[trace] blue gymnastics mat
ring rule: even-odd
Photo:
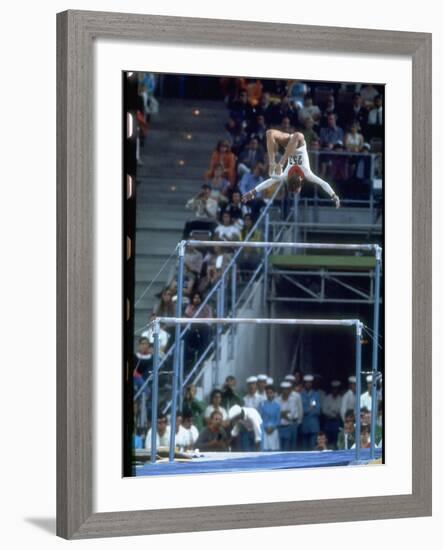
[[[163,461],[153,464],[149,462],[134,467],[134,475],[138,476],[192,474],[251,471],[302,468],[335,467],[370,463],[369,449],[361,449],[359,462],[355,462],[355,450],[313,452],[297,452],[239,453],[207,453],[203,456],[192,460],[171,462]],[[375,449],[375,459],[380,459],[382,455],[382,449]]]

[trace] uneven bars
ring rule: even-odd
[[[185,245],[188,245],[196,247],[201,246],[216,246],[228,248],[234,247],[237,248],[265,248],[270,247],[308,249],[320,249],[333,250],[335,249],[374,252],[382,248],[377,244],[354,244],[320,243],[305,243],[283,242],[269,242],[217,241],[186,240],[181,242]]]

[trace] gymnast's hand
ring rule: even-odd
[[[338,209],[341,206],[339,197],[335,194],[331,197],[331,198],[334,203],[336,208]]]
[[[254,189],[250,191],[249,191],[242,196],[242,202],[245,203],[249,202],[250,200],[254,200],[257,194],[255,190]]]

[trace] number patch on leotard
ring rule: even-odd
[[[303,161],[303,159],[302,155],[297,155],[289,158],[289,163],[292,165],[302,165]]]

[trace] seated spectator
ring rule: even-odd
[[[165,324],[160,322],[159,339],[159,354],[161,358],[164,355],[168,346],[170,339],[170,335],[166,329],[165,331]],[[148,339],[150,345],[153,347],[154,343],[154,337],[153,328],[149,327],[146,331],[142,332],[141,336]],[[155,315],[151,315],[150,320],[151,322],[155,317]]]
[[[238,405],[243,406],[244,402],[240,395],[236,391],[236,379],[233,375],[228,375],[225,380],[222,390],[222,400],[221,404],[227,411],[234,405]]]
[[[244,225],[243,221],[243,217],[247,214],[251,214],[251,209],[249,205],[242,203],[241,198],[241,194],[239,190],[234,190],[232,194],[231,202],[227,206],[223,212],[229,212],[233,221],[235,225],[241,229]]]
[[[214,249],[213,253],[208,253],[206,257],[206,272],[200,278],[198,286],[198,291],[201,293],[209,292],[212,287],[216,284],[228,264],[232,258],[232,253],[227,251],[223,248],[216,246]]]
[[[291,119],[290,118],[286,116],[282,118],[281,123],[278,127],[279,130],[285,133],[289,133],[291,134],[295,132],[295,126],[291,123]]]
[[[253,138],[257,139],[261,148],[266,147],[266,132],[268,128],[263,114],[260,114],[255,117],[255,119],[248,127],[248,132],[250,139]]]
[[[188,244],[186,248],[184,259],[184,263],[187,268],[198,277],[201,273],[203,262],[203,253],[197,248],[189,244]]]
[[[223,418],[221,413],[217,410],[213,410],[210,415],[207,426],[201,431],[194,447],[200,451],[207,452],[216,451],[214,452],[227,451],[229,448],[229,438],[223,426]]]
[[[361,96],[363,105],[367,109],[371,109],[375,103],[375,99],[379,94],[379,92],[372,83],[367,85],[362,87],[360,91]]]
[[[248,92],[245,90],[241,90],[238,96],[238,98],[229,104],[230,115],[234,120],[239,121],[249,121],[253,119],[254,113],[254,109],[249,101],[248,96]]]
[[[347,156],[342,154],[338,155],[330,156],[328,165],[329,171],[328,179],[333,182],[336,184],[340,184],[348,180],[349,174],[349,160]],[[339,141],[334,145],[333,150],[336,153],[344,153],[343,143]]]
[[[143,381],[147,379],[153,367],[153,349],[146,335],[139,338],[138,350],[135,354],[134,361],[134,377],[139,378]],[[135,386],[140,386],[137,382]]]
[[[184,417],[192,417],[194,425],[199,432],[203,429],[204,423],[204,412],[206,407],[204,403],[196,398],[196,388],[192,383],[186,387],[185,394],[183,402],[183,411]]]
[[[262,439],[262,419],[258,411],[254,408],[246,407],[242,407],[238,405],[235,405],[229,409],[229,419],[232,424],[232,428],[231,435],[234,440],[234,446],[237,451],[247,452],[260,450],[260,447]]]
[[[316,451],[326,451],[330,450],[328,446],[328,440],[326,435],[323,431],[319,431],[317,435],[316,445],[314,449]]]
[[[245,126],[244,122],[230,118],[229,117],[226,127],[227,132],[226,139],[229,143],[232,151],[234,155],[238,156],[243,149],[248,140],[248,135],[245,130]]]
[[[358,123],[363,130],[366,128],[368,110],[364,107],[360,93],[355,93],[352,100],[352,104],[344,106],[341,113],[341,119],[346,126],[350,126],[355,123]]]
[[[313,128],[314,126],[314,120],[310,117],[306,117],[303,122],[304,127],[302,131],[303,135],[304,135],[307,147],[310,148],[311,145],[314,140],[318,140],[318,135]]]
[[[343,142],[343,130],[336,123],[336,114],[330,114],[327,118],[327,126],[320,129],[320,139],[321,147],[325,149],[333,149],[334,145],[339,141]]]
[[[292,105],[288,97],[284,96],[277,107],[275,113],[276,123],[283,126],[283,121],[286,118],[290,120],[284,123],[288,127],[295,127],[298,121],[298,116],[297,111]]]
[[[308,92],[308,86],[304,83],[297,80],[288,82],[288,96],[291,102],[297,106],[298,108],[302,108],[304,104],[305,97]]]
[[[247,85],[248,100],[251,106],[254,108],[260,103],[263,90],[263,85],[260,79],[250,79]]]
[[[238,160],[238,165],[237,172],[240,177],[244,174],[251,171],[252,167],[257,163],[264,163],[265,159],[264,151],[260,145],[258,139],[254,137],[250,139],[250,140],[247,146],[240,154]]]
[[[304,105],[298,112],[298,119],[300,124],[304,124],[305,120],[309,118],[313,120],[314,124],[318,124],[320,120],[321,116],[321,111],[317,104],[316,106],[313,101],[313,97],[309,94],[307,94],[304,99]]]
[[[224,169],[223,176],[233,185],[235,184],[236,166],[236,162],[235,155],[231,152],[229,142],[225,140],[220,140],[217,145],[216,150],[212,153],[209,167],[205,175],[205,179],[209,180],[213,178],[215,174],[215,166],[222,164]]]
[[[228,414],[225,408],[221,406],[222,393],[220,389],[213,389],[210,395],[210,404],[206,408],[204,414],[204,419],[207,425],[213,411],[217,411],[222,415],[223,425],[225,427],[229,426]]]
[[[199,193],[192,198],[188,200],[185,207],[193,211],[194,213],[194,217],[186,223],[183,234],[183,238],[187,239],[191,231],[198,230],[204,230],[213,232],[216,226],[216,220],[218,209],[218,201],[211,197],[211,186],[207,184],[203,184]]]
[[[173,294],[172,290],[168,287],[165,287],[162,291],[160,296],[160,300],[158,304],[153,308],[153,314],[158,317],[175,317],[175,306],[172,300]]]
[[[327,126],[327,119],[328,115],[333,114],[335,114],[338,119],[338,114],[336,108],[334,95],[332,94],[328,96],[328,97],[323,111],[319,123],[321,127]]]
[[[206,323],[200,324],[192,324],[186,334],[187,354],[188,355],[197,353],[198,358],[205,351],[209,343],[211,332],[211,326]],[[203,319],[212,317],[212,308],[207,304],[204,305],[201,311],[197,314],[202,302],[202,298],[199,292],[193,292],[190,302],[185,309],[184,316],[190,318],[195,318],[196,316]]]
[[[230,212],[225,210],[222,215],[222,222],[216,227],[215,232],[215,236],[217,240],[230,241],[237,241],[241,240],[241,229],[236,225],[235,225]]]
[[[354,122],[350,127],[350,131],[346,133],[345,137],[344,144],[346,151],[356,153],[360,152],[362,149],[364,141],[364,137],[360,132],[360,127],[358,123]]]
[[[244,174],[241,179],[238,187],[242,196],[252,190],[256,186],[264,180],[263,175],[264,167],[262,163],[257,163],[251,167],[251,171]],[[257,217],[260,209],[265,203],[258,195],[257,197],[247,203],[253,213],[254,217]]]
[[[199,432],[197,428],[193,423],[193,419],[192,415],[185,415],[183,412],[183,422],[182,424],[187,433],[188,441],[188,449],[195,449],[195,444],[199,436]]]
[[[276,451],[280,450],[279,436],[278,427],[280,423],[280,406],[278,402],[274,400],[275,396],[275,387],[272,385],[266,385],[265,389],[266,399],[261,401],[258,408],[258,412],[259,412],[263,422],[263,451]]]
[[[156,444],[157,450],[161,448],[169,448],[170,442],[170,428],[167,423],[167,418],[165,414],[159,412],[157,417],[156,438]],[[152,426],[148,432],[145,441],[145,449],[149,451],[151,450]]]
[[[374,98],[374,103],[372,109],[369,111],[367,125],[367,138],[379,138],[383,137],[383,113],[382,96],[378,95]]]
[[[197,275],[189,269],[189,268],[185,263],[184,267],[183,286],[183,290],[182,294],[183,298],[183,303],[188,304],[191,295],[197,282]],[[177,289],[178,291],[177,282],[177,275],[169,285],[169,289],[171,290],[173,298],[172,298],[175,302],[177,299]]]
[[[230,193],[232,188],[230,182],[225,178],[223,176],[224,169],[222,164],[220,164],[215,167],[214,176],[210,182],[211,188],[211,198],[216,200],[219,208],[227,203],[229,199]]]
[[[191,448],[191,443],[188,431],[184,428],[183,423],[183,417],[181,412],[177,410],[176,417],[176,427],[175,446],[178,450],[182,452],[187,450]]]
[[[275,105],[271,101],[271,97],[269,92],[263,92],[261,100],[259,104],[256,108],[256,116],[263,116],[265,122],[268,126],[274,123]]]
[[[352,409],[351,409],[346,412],[344,422],[344,427],[339,429],[337,440],[337,449],[342,450],[351,449],[355,442],[355,438],[354,413]]]
[[[366,448],[370,448],[371,445],[370,440],[370,431],[369,426],[365,425],[361,425],[360,438],[360,448],[362,449]],[[356,445],[355,441],[351,448],[355,449]]]

